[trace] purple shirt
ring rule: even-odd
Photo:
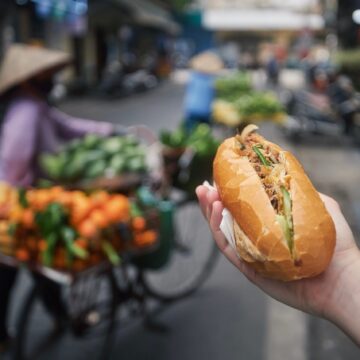
[[[93,133],[105,136],[110,135],[114,130],[114,126],[110,124],[70,117],[45,103],[31,98],[18,98],[9,105],[4,121],[0,143],[0,162],[1,166],[0,179],[1,179],[15,186],[28,186],[33,184],[39,174],[38,159],[38,155],[45,152],[57,152],[64,143],[72,139],[83,136],[89,133]]]

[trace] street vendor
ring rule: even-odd
[[[23,45],[13,45],[6,53],[0,71],[0,95],[7,106],[3,123],[0,141],[0,164],[1,168],[0,179],[7,182],[16,187],[26,187],[34,185],[40,174],[38,163],[38,155],[44,152],[56,152],[66,141],[92,133],[107,136],[120,131],[114,124],[79,119],[66,115],[50,105],[47,99],[52,88],[54,75],[72,63],[70,56],[61,52]],[[16,270],[0,266],[0,353],[9,339],[6,324],[6,317],[8,313],[9,294],[15,282],[16,276]],[[60,287],[54,283],[40,279],[40,288],[45,289],[43,298],[46,308],[58,317],[58,324],[62,321],[63,306],[60,302]]]
[[[204,52],[193,58],[190,63],[190,66],[192,70],[186,92],[184,104],[185,120],[185,125],[187,130],[191,130],[196,125],[200,123],[209,123],[210,121],[212,110],[212,105],[215,98],[215,80],[216,76],[222,69],[224,65],[221,59],[215,53],[209,52]]]

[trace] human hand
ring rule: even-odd
[[[215,240],[219,248],[228,259],[232,263],[253,283],[270,296],[288,305],[311,314],[323,317],[335,323],[351,336],[360,344],[360,325],[354,321],[360,314],[360,254],[351,231],[336,201],[325,195],[320,195],[334,221],[337,234],[337,241],[334,255],[330,264],[324,273],[316,277],[290,282],[283,282],[262,277],[237,256],[236,252],[228,243],[225,237],[219,228],[222,218],[223,205],[220,201],[217,191],[210,190],[204,186],[199,186],[196,191],[202,211],[209,224]]]

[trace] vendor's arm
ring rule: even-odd
[[[38,129],[40,125],[41,111],[41,107],[38,103],[28,100],[20,100],[12,103],[9,108],[5,116],[3,129],[2,131],[0,155],[2,172],[1,179],[16,186],[28,186],[32,184],[34,177],[34,160],[36,153],[36,148]]]
[[[83,119],[70,116],[56,109],[51,109],[51,116],[55,122],[59,132],[63,138],[67,139],[71,139],[84,136],[91,133],[100,135],[104,136],[108,136],[113,134],[117,132],[117,129],[115,125],[110,123]]]

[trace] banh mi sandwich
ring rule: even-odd
[[[300,164],[292,154],[265,139],[256,132],[256,125],[248,125],[239,136],[225,140],[219,148],[214,161],[214,180],[224,207],[230,212],[234,220],[235,247],[239,256],[259,273],[267,277],[287,281],[316,276],[325,270],[333,255],[336,237],[335,226],[320,197]]]

